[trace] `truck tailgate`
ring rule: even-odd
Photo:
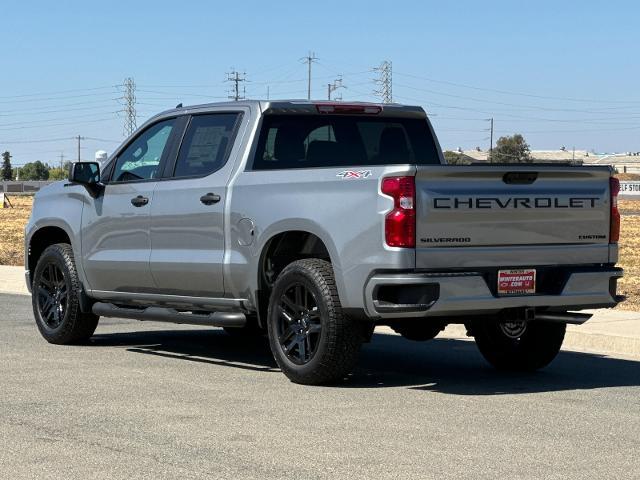
[[[434,257],[431,249],[455,247],[459,251],[469,247],[489,247],[550,246],[604,247],[609,241],[610,208],[609,179],[611,172],[609,167],[554,166],[530,164],[524,165],[419,166],[416,175],[416,229],[417,265],[424,264],[420,257]],[[608,262],[608,249],[598,248],[603,254],[591,260]]]

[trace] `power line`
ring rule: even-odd
[[[233,85],[231,93],[232,94],[227,97],[235,101],[243,100],[245,99],[246,91],[244,84],[242,86],[242,95],[240,92],[240,84],[246,81],[246,72],[241,73],[235,70],[227,74],[227,82],[232,82]]]
[[[0,123],[0,127],[27,127],[31,126],[33,127],[42,125],[43,126],[48,126],[50,122],[76,119],[93,118],[107,114],[114,114],[118,112],[112,111],[110,112],[95,112],[87,114],[74,115],[52,118],[44,118],[37,120],[33,120],[18,122]]]
[[[113,90],[114,86],[103,86],[99,87],[76,89],[64,90],[48,92],[37,93],[23,94],[4,96],[0,96],[0,99],[6,99],[21,98],[41,96],[45,96],[77,92],[92,91],[109,89]]]
[[[385,60],[379,66],[374,68],[374,72],[379,73],[379,78],[374,81],[378,86],[378,90],[374,91],[374,95],[380,97],[382,102],[386,104],[393,103],[392,86],[392,61]]]
[[[399,86],[413,90],[429,93],[436,95],[483,103],[487,103],[495,105],[499,105],[528,110],[537,110],[557,112],[593,113],[598,113],[602,114],[606,112],[590,110],[570,108],[559,108],[534,105],[517,104],[488,99],[486,98],[477,98],[443,92],[404,84],[398,84]]]
[[[5,128],[0,128],[0,131],[18,130],[22,130],[26,128],[35,128],[60,126],[73,125],[77,125],[77,121],[72,122],[67,122],[51,124],[48,124],[40,126],[35,126],[33,125],[29,127],[21,126]],[[90,123],[97,123],[109,121],[113,121],[113,117],[109,118],[103,118],[92,120],[87,120],[82,122],[83,124]]]
[[[109,99],[105,99],[101,100],[84,102],[79,102],[68,104],[46,106],[43,111],[43,107],[27,108],[23,108],[15,110],[8,110],[2,109],[2,113],[0,113],[0,117],[15,116],[15,114],[20,114],[21,116],[38,115],[52,113],[57,113],[73,111],[87,110],[90,109],[95,110],[97,104],[100,106],[106,106],[110,105],[113,106],[113,100]],[[74,107],[80,105],[84,105],[83,107],[73,108],[65,108],[68,107]],[[50,108],[55,108],[55,110],[50,110]]]
[[[65,137],[61,138],[46,139],[32,140],[14,140],[0,141],[0,144],[21,144],[44,143],[55,142],[71,140],[74,138],[72,137]]]
[[[79,98],[92,97],[108,95],[111,96],[111,92],[106,92],[102,93],[92,93],[76,95],[62,96],[57,97],[35,98],[27,98],[16,100],[0,100],[0,104],[22,103],[33,102],[42,102],[62,100],[66,99]]]
[[[548,96],[503,90],[480,87],[459,83],[442,80],[439,80],[417,75],[402,73],[398,73],[398,75],[414,78],[430,82],[444,84],[464,88],[482,91],[486,91],[496,93],[507,95],[520,96],[543,99],[569,101],[587,103],[605,103],[603,104],[618,103],[624,104],[633,103],[640,103],[640,100],[613,100],[591,99],[587,99],[568,97],[564,97]]]

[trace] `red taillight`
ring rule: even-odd
[[[378,105],[364,105],[354,104],[332,103],[317,103],[316,106],[318,113],[325,114],[380,114],[382,111],[382,107]]]
[[[619,241],[620,233],[620,224],[621,220],[617,202],[620,189],[620,183],[617,178],[611,177],[610,180],[610,202],[611,206],[610,213],[610,228],[609,243],[616,243]]]
[[[415,209],[415,188],[414,177],[410,176],[404,176],[400,177],[390,177],[382,179],[381,192],[394,198],[394,209],[386,215],[385,222],[385,239],[388,246],[395,247],[400,247],[415,248],[415,232],[416,228]]]

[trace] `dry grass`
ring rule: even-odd
[[[23,265],[24,239],[24,229],[29,217],[31,211],[33,196],[23,196],[9,195],[9,199],[15,208],[8,208],[0,209],[0,265]]]
[[[640,200],[620,200],[619,205],[622,216],[622,226],[620,248],[620,259],[619,263],[625,270],[625,276],[619,283],[619,292],[628,296],[628,300],[622,304],[618,308],[630,310],[640,310]],[[29,196],[11,196],[10,198],[15,208],[0,209],[0,264],[9,265],[23,265],[23,253],[24,231],[31,209],[33,197]]]
[[[640,180],[640,174],[632,173],[620,173],[615,175],[619,180],[630,181],[636,181]]]
[[[619,207],[622,215],[621,228],[621,234],[619,258],[619,265],[625,269],[625,276],[619,281],[618,286],[619,293],[628,296],[627,301],[622,303],[618,308],[628,310],[640,310],[640,200],[619,200]]]

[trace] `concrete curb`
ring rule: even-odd
[[[17,294],[29,294],[25,281],[24,271],[24,267],[20,267],[0,265],[0,293]]]

